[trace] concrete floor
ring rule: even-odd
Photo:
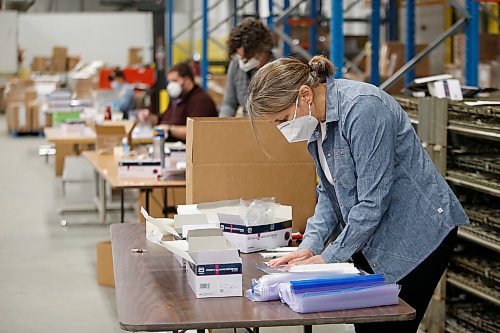
[[[93,192],[93,186],[69,185],[67,197],[63,200],[60,180],[54,176],[53,158],[48,164],[36,154],[38,146],[47,142],[41,137],[25,137],[13,138],[7,134],[4,115],[0,115],[0,149],[5,157],[0,160],[0,332],[35,332],[39,333],[52,332],[122,332],[117,321],[114,289],[100,286],[96,283],[96,242],[109,239],[109,226],[74,226],[63,227],[59,225],[58,207],[69,202],[89,202]],[[326,325],[314,328],[315,333],[342,333],[353,332],[352,325]],[[284,328],[262,329],[263,333],[300,333],[301,328]],[[79,218],[91,222],[97,222],[97,215],[91,214]],[[232,330],[218,330],[217,333],[232,333]],[[129,215],[129,222],[134,217]]]

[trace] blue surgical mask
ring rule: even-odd
[[[115,81],[114,80],[111,84],[112,89],[117,90],[115,91],[119,91],[122,88],[122,84]]]

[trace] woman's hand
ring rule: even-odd
[[[302,265],[319,264],[324,264],[326,263],[322,256],[320,255],[316,255],[308,259],[298,262],[297,265]]]
[[[139,111],[138,115],[138,119],[140,123],[146,123],[148,120],[150,113],[148,109],[143,109]]]
[[[275,266],[289,264],[294,264],[299,263],[308,259],[314,257],[314,256],[313,252],[308,249],[302,248],[301,248],[283,257],[271,260],[269,263],[270,266]]]

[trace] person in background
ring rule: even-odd
[[[188,117],[217,117],[217,112],[215,104],[211,97],[194,82],[194,75],[191,66],[186,62],[182,62],[175,65],[168,71],[167,78],[168,82],[167,89],[170,99],[170,103],[166,111],[159,116],[150,113],[149,110],[143,110],[139,115],[140,122],[149,122],[153,125],[158,125],[164,129],[167,136],[167,141],[186,141],[186,126]]]
[[[116,109],[120,110],[123,114],[123,119],[128,119],[129,113],[134,107],[133,89],[131,85],[127,83],[125,75],[123,71],[119,68],[115,68],[109,75],[108,78],[111,83],[112,89],[117,92],[118,96],[117,100],[114,101],[113,106]]]
[[[223,102],[219,113],[219,117],[234,117],[239,106],[245,106],[248,95],[248,87],[250,80],[257,70],[270,61],[274,60],[272,53],[273,43],[272,34],[259,19],[248,18],[243,21],[231,31],[229,39],[229,53],[232,58],[229,64],[227,76],[227,82]],[[247,113],[244,108],[243,112],[246,117]]]
[[[250,83],[247,107],[251,119],[263,117],[276,123],[278,128],[289,142],[308,141],[307,147],[314,161],[320,182],[317,188],[318,197],[314,215],[308,220],[303,241],[295,252],[270,262],[271,266],[289,264],[316,264],[352,261],[360,268],[369,273],[383,274],[387,283],[397,283],[401,286],[400,297],[416,310],[416,319],[399,322],[355,324],[356,333],[412,333],[416,332],[437,284],[446,268],[456,241],[458,226],[470,223],[458,199],[435,167],[422,145],[406,113],[394,98],[373,85],[361,82],[333,78],[334,68],[329,60],[321,56],[314,56],[308,64],[295,59],[279,59],[268,64],[259,70]],[[339,234],[334,241],[328,242],[335,234]]]

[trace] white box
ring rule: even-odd
[[[120,160],[119,163],[118,174],[119,178],[130,178],[153,179],[158,179],[161,175],[161,162],[158,160]]]
[[[224,236],[221,229],[201,229],[197,230],[189,230],[187,240],[162,241],[160,244],[170,251],[175,255],[186,260],[187,281],[197,298],[242,296],[242,262],[238,250],[230,245]]]
[[[427,83],[429,94],[432,96],[440,98],[448,98],[452,100],[456,100],[459,101],[463,100],[462,89],[461,91],[460,81],[456,79],[446,79],[448,80],[443,80],[431,82]]]
[[[225,214],[218,214],[221,230],[223,230],[225,237],[232,243],[239,248],[241,252],[248,253],[276,248],[284,246],[288,246],[291,239],[292,231],[292,219],[279,222],[262,225],[252,226],[246,226],[240,216]]]
[[[240,200],[227,200],[222,201],[189,205],[180,205],[178,208],[178,214],[206,214],[209,223],[216,224],[223,230],[224,234],[229,241],[239,248],[242,253],[248,253],[280,247],[288,245],[291,238],[292,230],[292,207],[278,204],[274,204],[274,216],[267,219],[258,225],[246,226],[245,219],[245,209],[241,207]]]
[[[215,265],[196,265],[192,263],[188,263],[186,266],[187,278],[190,286],[197,298],[220,297],[242,296],[242,275],[241,273],[242,267],[241,263],[237,264]]]

